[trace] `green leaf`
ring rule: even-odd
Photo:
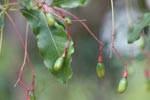
[[[139,22],[141,23],[136,24],[133,28],[131,33],[128,39],[128,43],[132,43],[139,39],[141,34],[140,34],[143,29],[148,26],[150,26],[150,13],[146,13],[146,15],[145,13],[141,21]]]
[[[85,5],[87,0],[53,0],[53,1],[52,5],[64,8],[73,8],[81,6],[84,6]]]
[[[44,63],[48,69],[49,69],[52,74],[58,78],[58,80],[64,83],[69,79],[70,79],[72,75],[72,71],[70,67],[71,60],[71,56],[74,51],[73,44],[72,40],[69,46],[67,54],[65,58],[64,63],[62,67],[58,72],[54,72],[53,67],[55,62],[63,53],[66,47],[66,42],[67,44],[68,40],[67,34],[63,26],[55,22],[55,26],[51,27],[49,27],[47,23],[43,12],[35,10],[22,9],[21,11],[23,15],[26,19],[33,30],[34,34],[36,35],[38,47],[40,52],[44,59]]]
[[[30,9],[32,6],[32,0],[20,0],[21,4],[22,2],[24,6],[28,9]]]

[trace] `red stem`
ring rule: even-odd
[[[30,91],[28,89],[27,92],[27,100],[30,100],[30,94],[29,96]]]
[[[42,6],[45,13],[46,10],[46,14],[48,12],[52,14],[60,19],[64,21],[65,16],[63,12],[64,11],[59,10],[61,9],[51,8],[53,9],[55,9],[53,10],[60,14],[60,16],[54,13],[53,11],[49,10],[47,5],[42,4]],[[104,44],[102,42],[97,39],[97,38],[91,31],[86,24],[81,21],[83,20],[81,20],[77,17],[70,13],[66,11],[68,14],[69,15],[71,16],[82,24],[88,31],[98,43],[102,46]],[[68,42],[65,49],[63,55],[62,53],[62,57],[65,57],[66,55],[67,50],[69,46],[70,42],[71,38],[70,40],[71,37],[68,26],[67,22],[65,21],[66,28],[68,36]]]
[[[25,89],[27,96],[27,100],[30,100],[29,91],[30,91],[24,83],[20,80],[19,82],[24,89]]]
[[[102,46],[103,44],[103,42],[99,40],[89,28],[84,22],[80,21],[80,19],[76,16],[69,12],[65,10],[60,8],[54,7],[54,9],[56,9],[65,13],[69,15],[76,20],[78,20],[84,27],[89,33],[97,42],[98,44]]]
[[[65,16],[63,12],[54,8],[55,11],[59,13],[62,18],[65,18]]]
[[[116,54],[123,64],[124,66],[124,70],[123,77],[127,78],[128,76],[127,68],[126,67],[126,63],[122,57],[121,56],[117,49],[116,50],[115,46],[112,47]]]
[[[123,63],[124,67],[123,77],[126,78],[128,77],[128,71],[127,73],[126,63],[116,48],[115,49],[114,40],[115,33],[114,26],[114,13],[113,0],[111,0],[112,16],[112,47],[118,57],[121,61]],[[111,53],[109,54],[112,54],[112,50]]]
[[[98,62],[102,62],[102,46],[100,46],[99,53]]]
[[[25,66],[27,54],[27,45],[28,31],[28,24],[26,27],[27,32],[26,30],[25,43],[25,45],[24,50],[25,48],[24,54],[24,58],[20,71],[17,82],[16,82],[14,86],[16,87],[17,84],[20,80],[23,72],[23,70]]]
[[[19,82],[21,85],[25,90],[25,91],[29,90],[25,84],[20,80]]]
[[[8,18],[12,24],[12,26],[13,26],[15,30],[18,35],[22,45],[25,50],[26,53],[27,59],[28,62],[32,72],[32,81],[33,81],[34,81],[35,77],[35,72],[32,64],[30,58],[26,49],[25,49],[25,45],[23,41],[23,39],[21,35],[21,33],[14,22],[10,15],[7,13],[6,14]],[[34,83],[34,82],[31,82],[33,83]],[[32,87],[34,87],[33,85]],[[19,80],[19,77],[18,78]]]
[[[63,20],[65,19],[60,16],[51,11],[48,12],[55,16],[59,19],[63,21],[65,21]]]
[[[102,62],[102,49],[103,43],[100,41],[98,39],[94,34],[84,22],[83,22],[77,17],[71,13],[63,9],[59,8],[55,8],[53,9],[62,13],[59,15],[63,14],[64,15],[63,12],[69,15],[75,19],[76,20],[80,22],[87,30],[94,39],[99,43],[100,47],[100,53],[98,58],[98,62]],[[70,32],[68,30],[68,26],[66,22],[65,21],[66,25],[66,29],[68,32],[68,43],[66,48],[68,48],[70,41]],[[64,56],[66,54],[66,50],[65,50],[62,56]],[[60,16],[63,18],[65,16]]]
[[[69,31],[69,28],[67,22],[65,22],[66,24],[66,28],[68,36],[68,40],[64,53],[63,52],[62,57],[65,57],[67,53],[68,48],[71,40],[71,35]]]

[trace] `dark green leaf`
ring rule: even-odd
[[[150,13],[146,13],[146,15],[145,13],[141,21],[139,22],[141,23],[139,23],[134,26],[132,31],[129,37],[128,42],[128,43],[132,43],[137,40],[139,39],[141,34],[140,34],[143,29],[148,26],[150,26]]]
[[[73,8],[81,6],[84,6],[85,5],[87,0],[53,0],[53,1],[52,5],[64,8]]]
[[[20,0],[21,4],[22,2],[26,8],[29,9],[32,7],[32,0]]]
[[[40,51],[40,52],[44,59],[44,63],[49,70],[50,70],[52,74],[58,78],[58,80],[59,80],[64,83],[69,79],[71,78],[72,72],[70,67],[71,59],[71,55],[74,51],[73,44],[72,40],[68,49],[67,56],[65,58],[64,63],[62,67],[58,72],[54,72],[53,67],[56,60],[61,56],[64,51],[66,47],[66,43],[68,42],[67,34],[62,25],[60,25],[56,22],[54,27],[49,27],[47,23],[43,12],[35,10],[31,10],[23,9],[21,11],[23,15],[26,19],[30,25],[33,30],[34,34],[36,35],[38,47]]]

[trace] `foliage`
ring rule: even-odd
[[[73,42],[71,42],[69,47],[67,51],[67,55],[64,62],[63,67],[59,72],[55,72],[53,69],[54,64],[55,62],[63,53],[66,47],[67,41],[68,41],[67,36],[67,32],[62,25],[63,24],[60,24],[59,20],[56,21],[54,27],[50,27],[47,23],[43,12],[38,10],[30,9],[22,9],[21,11],[23,15],[26,19],[32,28],[33,31],[37,38],[37,42],[39,49],[40,52],[44,59],[44,63],[49,70],[50,70],[52,74],[58,78],[61,82],[65,83],[67,80],[71,78],[72,74],[71,68],[70,67],[71,59],[71,55],[74,51],[73,46]],[[83,4],[84,2],[80,0],[76,1],[72,1],[68,0],[65,2],[63,0],[62,4],[61,1],[55,0],[54,1],[53,3],[57,3],[57,1],[59,5],[54,5],[57,6],[62,6],[69,7],[70,5],[74,8],[75,7],[77,7]],[[30,2],[24,1],[26,7],[29,8],[30,8],[29,3],[31,4]],[[76,5],[74,4],[79,3]],[[72,6],[73,5],[75,6]]]
[[[139,39],[141,35],[141,33],[145,27],[149,27],[150,25],[150,13],[145,13],[143,17],[140,22],[135,25],[132,30],[128,40],[128,43],[132,43]]]
[[[79,7],[86,5],[87,1],[88,0],[53,0],[52,3],[48,4],[48,3],[44,1],[28,0],[18,0],[17,2],[13,2],[13,3],[8,0],[1,0],[0,3],[0,51],[2,46],[3,33],[5,22],[4,23],[5,16],[8,18],[19,37],[21,43],[23,48],[24,48],[24,57],[22,65],[20,71],[19,76],[15,85],[15,86],[19,83],[23,88],[26,92],[27,96],[27,100],[35,100],[35,88],[34,84],[35,80],[35,74],[33,66],[28,53],[28,45],[27,45],[29,29],[28,30],[28,25],[32,30],[37,40],[37,44],[39,51],[39,52],[42,57],[44,63],[49,72],[54,76],[62,83],[66,83],[72,76],[72,69],[70,65],[72,60],[72,55],[74,52],[74,43],[71,36],[69,29],[69,26],[73,24],[72,23],[73,21],[77,21],[81,23],[81,24],[89,33],[95,40],[99,45],[99,54],[97,62],[98,62],[97,67],[96,65],[97,76],[100,78],[104,78],[105,74],[105,73],[102,56],[103,51],[102,48],[104,44],[99,40],[85,23],[84,20],[79,19],[78,17],[63,8],[67,8],[67,9]],[[141,49],[144,53],[145,60],[146,58],[147,60],[147,65],[145,68],[145,77],[147,81],[147,90],[149,90],[150,84],[149,80],[150,76],[149,67],[148,69],[149,63],[149,58],[150,54],[148,50],[146,49],[145,40],[144,40],[147,33],[142,33],[145,28],[150,26],[150,13],[144,13],[142,19],[140,19],[139,23],[134,24],[131,28],[131,33],[129,34],[128,43],[131,44],[136,41],[141,37],[143,40],[141,44],[140,45]],[[113,0],[111,0],[112,18],[112,36],[111,34],[112,39],[111,43],[112,45],[112,49],[118,57],[122,63],[124,68],[123,75],[123,76],[118,86],[118,92],[121,93],[125,93],[123,92],[127,89],[128,83],[127,77],[128,79],[127,63],[118,51],[116,47],[115,46],[115,32],[114,25],[115,27],[114,15]],[[12,12],[10,11],[16,11],[22,14],[22,15],[25,19],[27,22],[25,35],[25,39],[23,39],[23,38],[20,31],[11,17],[8,12]],[[29,64],[30,69],[32,76],[32,80],[31,85],[29,88],[22,80],[22,75],[26,62]],[[142,1],[142,5],[144,4]]]

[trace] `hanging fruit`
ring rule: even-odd
[[[104,65],[100,62],[99,61],[96,67],[97,76],[100,78],[104,78],[105,74]]]

